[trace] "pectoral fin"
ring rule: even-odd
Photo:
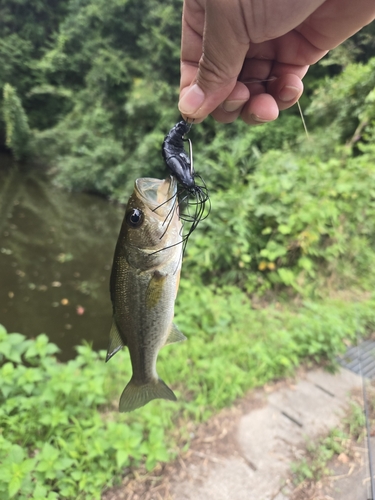
[[[151,279],[147,289],[146,298],[146,305],[148,309],[155,307],[161,298],[162,292],[167,275],[164,275],[158,271],[155,271]]]
[[[119,332],[114,318],[113,317],[112,328],[111,326],[110,337],[109,346],[107,351],[106,362],[123,347],[127,343],[122,340],[122,339]]]
[[[172,324],[170,332],[165,343],[165,345],[177,342],[186,340],[187,339],[185,335],[175,326],[177,325]]]

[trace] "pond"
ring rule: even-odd
[[[32,338],[43,332],[61,348],[60,359],[67,360],[75,355],[74,347],[84,340],[93,344],[94,349],[106,349],[111,325],[111,306],[109,292],[109,279],[113,255],[124,212],[124,208],[92,195],[79,193],[69,193],[56,189],[39,174],[21,172],[14,167],[6,156],[0,156],[0,322],[10,332],[18,332]]]

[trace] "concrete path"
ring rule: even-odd
[[[306,438],[315,439],[339,424],[345,408],[348,404],[348,395],[351,390],[361,388],[361,380],[359,376],[342,368],[335,376],[319,369],[307,373],[296,385],[282,388],[266,395],[262,407],[256,408],[240,417],[231,436],[227,454],[221,453],[202,462],[188,464],[186,478],[180,482],[171,485],[171,497],[175,500],[289,500],[290,496],[285,481],[290,472],[290,464],[298,459],[299,453],[306,447]],[[337,499],[368,500],[366,483],[351,496],[345,497],[339,491]],[[321,498],[334,499],[333,495]]]

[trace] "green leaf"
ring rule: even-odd
[[[10,463],[21,464],[25,457],[25,453],[21,446],[17,445],[13,445],[9,452],[8,453],[8,460]]]
[[[10,481],[8,487],[8,493],[10,497],[11,498],[15,496],[16,494],[20,490],[22,481],[21,480],[19,477],[15,476],[13,476]]]
[[[119,449],[116,453],[116,459],[117,467],[121,468],[122,467],[129,465],[129,455],[127,451]]]
[[[289,269],[283,268],[281,268],[277,270],[277,271],[283,283],[288,286],[294,283],[295,281],[295,276],[293,272]]]
[[[284,224],[280,224],[278,227],[278,231],[282,234],[284,235],[289,234],[292,232],[292,228],[289,226]]]

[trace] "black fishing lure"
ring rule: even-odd
[[[185,135],[190,131],[192,124],[182,120],[175,125],[169,132],[165,138],[162,145],[162,154],[166,164],[172,174],[182,186],[188,190],[192,190],[195,186],[193,164],[192,159],[192,147],[190,139],[186,139]],[[188,156],[184,148],[184,142],[188,141],[190,148],[190,156]]]
[[[180,219],[184,222],[184,226],[188,225],[187,233],[182,238],[183,244],[185,249],[188,239],[199,223],[208,216],[211,208],[208,190],[201,176],[194,171],[193,160],[192,145],[191,140],[185,137],[191,128],[192,124],[182,120],[175,125],[169,132],[165,138],[162,145],[162,155],[169,170],[176,179],[181,187],[176,198],[176,202],[172,210],[178,209],[180,213]],[[184,148],[184,142],[189,142],[189,156]],[[168,225],[168,216],[166,222]]]

